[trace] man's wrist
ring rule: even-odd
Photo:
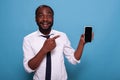
[[[41,47],[41,51],[43,54],[47,54],[48,51],[46,49],[42,48]]]

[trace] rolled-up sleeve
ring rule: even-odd
[[[74,55],[75,51],[71,46],[70,42],[66,35],[65,36],[65,40],[64,38],[65,43],[64,48],[64,53],[66,57],[70,63],[75,64],[80,63],[80,60],[77,60]]]
[[[32,57],[33,59],[34,54],[31,47],[29,40],[26,38],[24,38],[23,43],[23,54],[24,52],[23,59],[23,63],[25,70],[29,73],[36,71],[34,70],[33,70],[28,66],[28,62]]]

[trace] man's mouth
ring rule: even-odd
[[[48,28],[50,24],[49,22],[43,22],[42,24],[44,28]]]
[[[48,25],[50,23],[46,22],[43,22],[43,25]]]

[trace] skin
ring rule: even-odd
[[[45,35],[48,35],[50,33],[53,23],[53,12],[49,9],[51,8],[46,7],[42,7],[40,8],[39,8],[36,14],[36,22],[39,28],[40,32],[41,32]]]
[[[49,7],[43,7],[45,6],[39,8],[37,13],[36,16],[36,22],[39,28],[40,32],[44,34],[44,35],[48,35],[50,33],[53,23],[53,13]],[[33,70],[36,70],[40,65],[40,64],[45,56],[46,56],[47,52],[51,51],[52,50],[56,47],[56,43],[55,40],[61,36],[58,35],[52,38],[50,38],[45,41],[43,46],[40,50],[35,57],[34,57],[28,62],[28,66]],[[84,37],[86,37],[82,34],[80,38],[80,40],[77,48],[74,54],[75,58],[78,60],[81,58],[83,50],[85,44]]]

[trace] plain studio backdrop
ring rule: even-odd
[[[66,58],[65,59],[65,63],[68,75],[68,80],[120,80],[120,34],[120,0],[0,0],[0,80],[32,80],[32,74],[29,74],[24,70],[23,65],[23,53],[22,49],[23,37],[28,34],[34,31],[38,28],[35,22],[35,9],[41,4],[45,4],[49,5],[53,8],[55,13],[54,20],[54,24],[53,28],[64,32],[67,34],[71,42],[71,45],[76,49],[81,34],[84,33],[84,26],[88,25],[92,25],[95,36],[94,34],[94,39],[92,43],[89,43],[85,45],[83,53],[81,60],[81,63],[77,65],[73,65],[68,62]]]

